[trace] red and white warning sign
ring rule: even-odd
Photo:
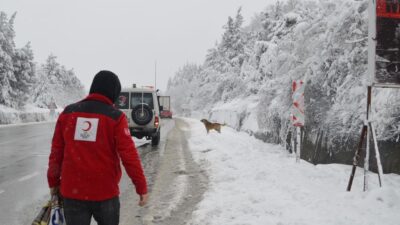
[[[293,125],[299,127],[304,126],[305,119],[304,118],[304,86],[303,81],[299,80],[300,81],[293,81],[292,86],[292,97],[293,103],[291,111],[291,118]]]
[[[369,30],[371,30],[370,35],[372,37],[369,44],[370,46],[369,52],[374,52],[373,48],[375,44],[375,79],[373,80],[375,84],[390,84],[399,87],[400,85],[400,50],[399,46],[400,36],[400,0],[379,0],[370,2],[370,7],[374,7],[370,13],[370,25]],[[376,21],[376,29],[373,26],[374,21]],[[376,33],[372,31],[376,30]]]

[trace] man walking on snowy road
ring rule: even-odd
[[[120,159],[136,188],[136,192],[140,197],[139,205],[144,206],[147,201],[147,186],[140,159],[129,131],[128,124],[125,114],[114,107],[113,103],[117,100],[121,90],[121,85],[117,76],[109,71],[101,71],[94,76],[89,95],[83,100],[74,104],[67,106],[59,117],[55,128],[49,160],[49,165],[47,174],[49,186],[53,194],[59,191],[64,200],[64,210],[67,225],[90,225],[92,215],[99,225],[118,225],[120,205],[119,200],[119,185],[121,174]]]

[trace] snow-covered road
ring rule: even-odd
[[[192,213],[199,202],[202,198],[204,192],[207,188],[207,178],[204,173],[193,160],[188,147],[187,139],[190,134],[189,124],[181,119],[175,119],[164,123],[160,145],[158,151],[153,151],[151,146],[143,147],[141,153],[142,159],[147,177],[150,183],[150,200],[148,204],[145,208],[141,208],[137,207],[137,197],[133,191],[133,187],[125,192],[121,197],[121,225],[156,225],[183,225],[190,221]]]
[[[346,192],[347,183],[350,175],[351,167],[346,165],[321,165],[315,166],[305,161],[296,164],[294,156],[287,154],[282,147],[261,142],[245,133],[238,132],[228,127],[223,127],[221,135],[213,131],[208,136],[203,124],[197,120],[185,119],[190,126],[191,136],[189,140],[189,147],[193,154],[194,158],[207,173],[209,177],[209,187],[193,216],[192,220],[187,224],[204,225],[270,225],[280,224],[285,225],[326,225],[330,224],[373,225],[400,225],[400,176],[392,174],[384,176],[385,185],[383,189],[378,187],[376,174],[371,175],[370,191],[362,192],[362,169],[358,169],[352,192]]]

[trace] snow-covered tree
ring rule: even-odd
[[[171,105],[176,111],[181,113],[185,115],[190,115],[193,108],[197,108],[192,104],[196,103],[190,100],[189,96],[195,97],[194,93],[196,92],[196,88],[200,85],[200,74],[202,70],[200,66],[193,64],[187,63],[176,73],[176,77],[168,82],[167,94],[175,97],[171,99]]]
[[[0,12],[0,74],[0,85],[1,89],[0,94],[0,103],[9,106],[16,106],[13,100],[18,96],[11,86],[9,82],[16,82],[13,71],[13,57],[15,49],[15,45],[14,40],[15,34],[13,26],[16,13],[9,19],[4,12]]]
[[[235,19],[229,17],[227,23],[224,27],[225,31],[222,37],[221,44],[220,42],[219,50],[228,62],[232,68],[240,69],[242,64],[245,59],[244,50],[245,42],[244,38],[245,38],[244,34],[242,30],[243,21],[243,17],[241,14],[241,8],[239,8],[236,15]]]
[[[18,96],[15,100],[19,108],[23,107],[31,96],[33,89],[32,91],[33,86],[36,82],[35,66],[33,52],[29,42],[27,45],[20,49],[16,49],[15,54],[13,58],[13,65],[15,81],[11,81],[10,85],[13,89],[18,95]]]
[[[84,96],[84,90],[83,86],[77,77],[72,69],[68,70],[57,61],[57,57],[51,54],[47,59],[45,64],[41,65],[37,72],[38,76],[38,82],[37,80],[35,91],[33,95],[33,102],[39,106],[46,108],[50,103],[55,102],[59,106],[64,107],[69,104],[80,99]]]
[[[34,55],[30,43],[21,48],[16,48],[14,40],[15,36],[14,25],[14,21],[16,17],[16,12],[9,19],[5,12],[0,12],[0,104],[13,108],[21,109],[28,103],[34,103],[41,107],[47,107],[50,103],[55,101],[60,106],[64,106],[83,97],[84,93],[83,86],[72,69],[67,69],[58,63],[55,55],[50,55],[47,59],[45,64],[37,68],[34,59]]]
[[[205,65],[211,66],[216,70],[222,73],[229,72],[233,72],[238,75],[241,67],[245,59],[247,58],[245,52],[246,39],[246,35],[243,30],[242,26],[244,21],[241,12],[241,8],[239,8],[235,17],[236,18],[228,17],[227,23],[223,26],[224,30],[222,37],[221,42],[216,44],[216,46],[208,51],[206,58]]]

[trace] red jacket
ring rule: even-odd
[[[120,159],[136,188],[137,194],[147,194],[147,186],[140,159],[129,131],[127,120],[125,114],[121,111],[115,108],[110,100],[105,96],[98,94],[90,94],[87,98],[77,103],[67,106],[59,117],[55,128],[49,160],[49,165],[47,174],[50,187],[60,186],[61,195],[67,198],[82,200],[100,201],[112,198],[119,195],[119,183],[121,176],[121,172]]]

